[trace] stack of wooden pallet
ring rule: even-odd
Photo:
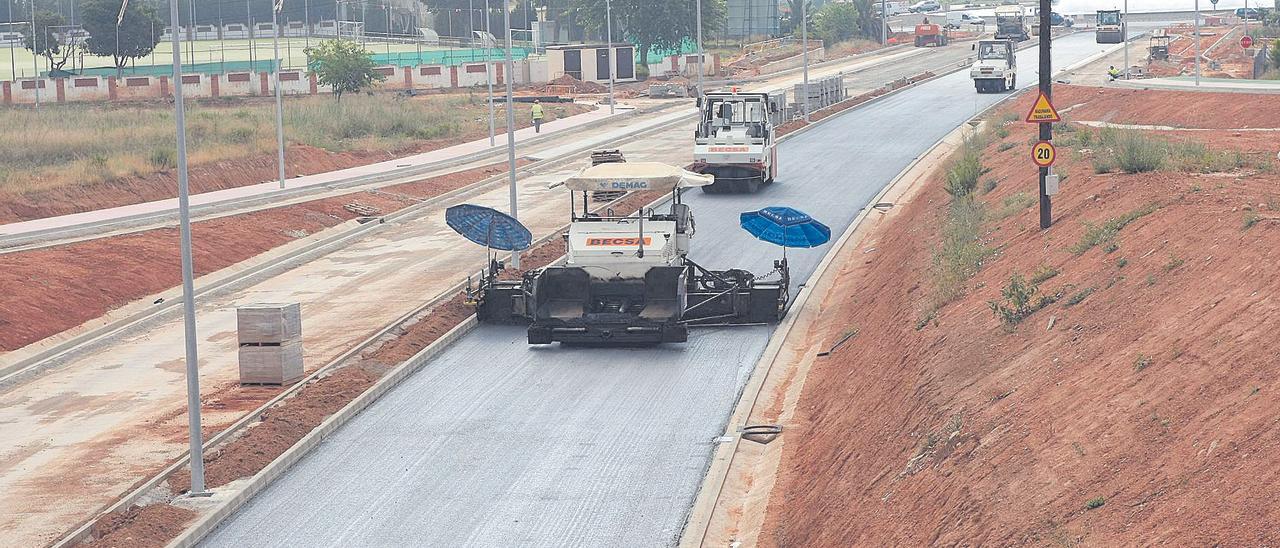
[[[264,303],[241,306],[237,312],[240,380],[242,384],[290,384],[303,377],[302,340],[300,306],[296,303],[287,304]]]

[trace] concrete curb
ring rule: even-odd
[[[472,315],[430,345],[386,375],[373,386],[327,419],[249,480],[246,484],[213,511],[206,514],[166,546],[173,548],[183,548],[195,545],[233,513],[304,457],[307,453],[353,417],[370,405],[478,325],[476,316]]]
[[[702,485],[681,538],[680,547],[702,546],[741,439],[739,433],[747,423],[759,397],[760,391],[778,359],[781,349],[818,285],[822,282],[836,258],[843,253],[850,240],[874,207],[927,157],[955,134],[966,132],[965,125],[961,125],[933,144],[927,151],[911,161],[892,181],[882,188],[846,229],[821,261],[790,308],[791,312],[771,337],[747,384],[731,417],[725,435],[733,438],[732,442],[718,445],[712,459],[711,466]]]

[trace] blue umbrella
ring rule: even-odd
[[[489,248],[507,251],[517,251],[526,249],[531,245],[532,237],[531,232],[517,220],[491,208],[468,204],[449,207],[446,211],[446,222],[454,230],[471,241]]]
[[[787,207],[774,206],[751,212],[745,212],[740,214],[740,225],[745,230],[761,240],[786,247],[803,248],[811,248],[827,243],[830,239],[830,229],[803,212]]]

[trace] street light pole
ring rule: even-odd
[[[16,63],[16,56],[15,52],[16,48],[16,42],[10,41],[11,72],[13,80],[17,80]],[[7,4],[8,15],[7,19],[9,23],[8,28],[12,29],[13,17],[13,0],[6,0]]]
[[[516,179],[515,132],[513,93],[514,67],[512,49],[512,35],[510,25],[510,11],[504,0],[504,26],[506,33],[506,50],[505,54],[506,66],[506,75],[505,79],[507,96],[506,101],[508,161],[509,167],[509,184],[510,216],[518,220],[517,209],[517,183]],[[520,267],[519,251],[512,251],[512,267],[518,271]]]
[[[1199,0],[1195,0],[1194,30],[1195,54],[1195,85],[1200,86],[1201,70],[1201,55],[1200,44],[1201,40],[1200,21]]]
[[[810,122],[810,101],[809,74],[808,72],[809,62],[807,34],[807,7],[808,0],[801,0],[801,15],[803,60],[803,82],[804,96],[803,105],[805,122]]]
[[[704,57],[705,55],[703,47],[702,28],[701,0],[696,0],[696,8],[697,42],[698,58],[698,96],[701,97],[704,93],[703,87],[704,69]],[[647,59],[643,62],[647,63]]]
[[[491,57],[491,50],[489,41],[492,37],[490,26],[491,13],[489,7],[489,0],[485,0],[485,31],[488,36],[485,40],[486,77],[488,90],[489,132],[489,143],[491,147],[496,146],[495,133],[496,133],[495,122],[496,117],[493,93],[493,63]]]
[[[606,16],[608,61],[609,87],[609,99],[610,115],[615,114],[614,77],[615,66],[614,55],[614,49],[612,41],[611,22],[611,4],[610,0],[606,0]]]
[[[182,74],[181,47],[178,36],[179,20],[178,8],[179,0],[170,0],[171,26],[175,30],[171,33],[175,111],[180,230],[180,249],[182,265],[186,376],[187,384],[190,455],[190,496],[206,495],[201,427],[197,345],[196,331],[189,203],[188,172],[185,127],[185,111],[181,79]]]
[[[887,4],[886,0],[881,0],[881,7],[882,33],[880,42],[882,46],[887,45],[888,26]]]
[[[32,38],[33,62],[33,67],[34,73],[33,78],[35,97],[35,108],[39,110],[40,104],[40,86],[41,82],[39,72],[38,59],[39,55],[34,52],[37,50],[36,15],[35,0],[31,0],[31,16]],[[46,47],[47,45],[47,36],[46,38]]]
[[[1128,20],[1128,0],[1124,0],[1124,14],[1122,22],[1122,38],[1124,41],[1123,48],[1124,46],[1124,79],[1128,80],[1130,71],[1129,50],[1129,45],[1127,24]]]
[[[284,190],[286,177],[285,168],[285,148],[283,126],[282,93],[280,82],[280,75],[282,64],[279,53],[279,40],[280,28],[278,22],[280,9],[283,4],[283,0],[277,0],[272,10],[273,32],[273,61],[275,65],[273,73],[274,80],[276,107],[276,129],[277,137],[279,188]]]

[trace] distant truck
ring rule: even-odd
[[[948,12],[946,15],[946,27],[954,30],[958,30],[965,26],[974,27],[985,27],[986,21],[980,17],[972,15],[966,12]]]
[[[909,11],[909,6],[908,2],[902,1],[895,1],[893,2],[885,2],[885,10],[889,17],[900,15]],[[881,3],[877,1],[872,1],[872,12],[878,15],[881,10]]]
[[[1027,14],[1023,6],[1000,6],[995,9],[996,29],[994,37],[998,40],[1026,41],[1029,37],[1029,29],[1027,25]]]

